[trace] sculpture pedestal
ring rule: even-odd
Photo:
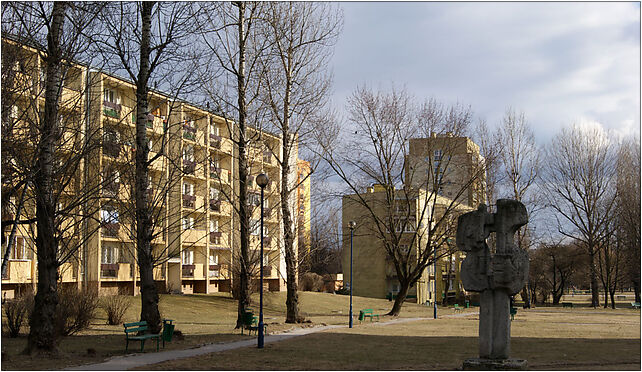
[[[497,359],[475,358],[469,358],[464,361],[463,366],[463,370],[527,370],[527,361],[523,359]]]

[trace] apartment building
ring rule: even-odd
[[[212,111],[188,102],[176,100],[161,92],[153,91],[149,98],[149,113],[146,119],[150,164],[148,196],[153,211],[154,237],[152,244],[155,259],[154,278],[160,291],[178,293],[196,293],[229,292],[233,286],[232,275],[239,247],[238,192],[238,151],[234,143],[234,123]],[[140,279],[136,262],[133,183],[135,147],[135,85],[125,79],[75,63],[67,75],[61,101],[62,109],[80,142],[95,140],[97,144],[74,172],[74,182],[68,186],[70,194],[95,192],[98,197],[87,198],[78,221],[68,235],[75,242],[61,244],[75,250],[60,268],[61,284],[95,289],[102,293],[139,294]],[[250,127],[250,137],[258,139],[250,143],[248,154],[249,172],[250,248],[258,270],[263,270],[268,290],[284,289],[285,266],[280,209],[280,168],[275,158],[281,155],[280,137]],[[35,225],[20,225],[15,238],[7,273],[2,279],[2,296],[11,297],[18,291],[34,289],[36,284]],[[32,72],[22,80],[39,90],[40,61],[35,50],[23,47],[31,66],[16,68]],[[23,94],[11,108],[12,118],[19,122],[26,117],[34,119],[32,94]],[[264,229],[260,232],[260,190],[253,179],[262,172],[268,174],[270,182],[265,191]],[[3,171],[3,189],[12,187],[11,172]],[[35,203],[27,201],[22,216],[35,214]],[[266,253],[261,265],[257,259],[262,235]],[[16,197],[2,212],[9,220]],[[41,107],[45,99],[36,94],[36,102]]]
[[[354,295],[378,298],[392,297],[399,292],[399,282],[392,258],[388,254],[369,209],[373,211],[380,221],[390,217],[394,220],[409,219],[404,231],[394,231],[401,235],[401,250],[409,253],[410,260],[417,260],[418,250],[426,246],[427,229],[442,218],[455,198],[455,207],[451,217],[445,216],[450,221],[455,221],[458,215],[476,208],[483,198],[484,174],[479,169],[481,158],[478,147],[471,139],[447,134],[442,136],[434,135],[429,138],[409,139],[409,154],[406,158],[405,183],[412,192],[408,196],[400,189],[395,191],[395,197],[399,201],[392,211],[387,199],[384,186],[376,184],[366,189],[364,193],[345,195],[342,201],[342,232],[343,238],[342,265],[345,282],[352,284]],[[439,250],[437,264],[426,268],[415,286],[410,289],[408,299],[423,304],[443,301],[444,296],[457,299],[465,292],[460,281],[460,265],[466,255],[452,248],[455,244],[454,233]],[[353,280],[350,276],[350,236],[349,221],[357,222],[353,238]]]

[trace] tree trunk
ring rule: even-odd
[[[599,301],[599,292],[597,274],[595,264],[595,253],[592,246],[589,251],[590,259],[590,264],[591,286],[591,306],[595,308],[600,306]]]
[[[243,327],[243,315],[250,304],[250,273],[249,250],[249,218],[247,202],[247,165],[246,142],[246,111],[245,60],[245,2],[239,2],[234,4],[238,7],[238,18],[239,64],[237,76],[238,102],[238,144],[239,158],[238,165],[239,187],[239,212],[240,234],[240,255],[239,260],[240,267],[237,280],[238,284],[237,289],[238,307],[236,328]]]
[[[152,237],[152,211],[147,192],[149,180],[148,176],[149,170],[148,160],[149,146],[146,131],[148,108],[148,86],[150,63],[151,14],[154,6],[154,2],[143,2],[141,8],[142,28],[140,50],[140,68],[137,81],[136,100],[136,164],[135,187],[136,221],[137,254],[141,283],[141,321],[146,321],[151,332],[156,333],[160,332],[161,327],[160,314],[158,308],[159,297],[153,276],[153,267],[154,263],[151,243]]]
[[[410,287],[410,283],[406,281],[400,281],[400,289],[395,300],[392,308],[386,315],[398,316],[401,310],[401,308],[408,294]]]
[[[521,296],[522,298],[524,303],[523,307],[524,309],[531,308],[531,300],[528,289],[528,284],[527,282],[521,292]]]
[[[640,295],[640,281],[639,276],[637,277],[635,277],[632,281],[634,289],[635,301],[635,302],[640,303],[641,296]]]
[[[35,351],[57,352],[55,321],[56,306],[58,302],[57,289],[57,272],[58,266],[57,259],[58,245],[55,236],[55,202],[53,194],[53,181],[54,145],[58,132],[58,107],[62,81],[61,73],[62,53],[60,47],[60,41],[67,4],[63,2],[55,2],[52,9],[51,24],[47,37],[48,43],[47,55],[45,59],[47,76],[46,77],[44,114],[40,127],[40,136],[34,181],[34,187],[36,196],[36,210],[37,228],[36,245],[38,265],[38,276],[37,293],[35,297],[34,307],[30,321],[30,331],[25,352],[32,355]]]

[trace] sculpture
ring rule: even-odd
[[[516,200],[498,199],[496,213],[488,213],[486,205],[481,204],[477,210],[463,215],[459,217],[456,239],[458,248],[466,253],[466,257],[461,266],[461,279],[466,291],[480,292],[479,358],[468,359],[464,363],[464,368],[483,369],[520,369],[525,367],[526,360],[509,359],[510,349],[510,296],[518,293],[524,286],[528,273],[528,257],[526,252],[515,246],[513,239],[515,232],[528,222],[528,214],[523,204]],[[493,253],[486,243],[486,239],[492,231],[496,234],[496,246]]]

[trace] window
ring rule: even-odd
[[[215,124],[210,124],[209,128],[210,132],[210,134],[214,135],[219,136],[219,127]]]
[[[269,266],[269,257],[268,255],[264,255],[263,258],[263,266]]]
[[[102,259],[101,263],[106,264],[114,264],[118,262],[118,248],[113,246],[103,246],[102,249]]]
[[[192,217],[184,217],[183,220],[183,229],[185,230],[189,230],[194,228],[194,218]]]
[[[193,146],[187,145],[183,150],[183,159],[189,161],[194,161],[194,150]]]
[[[263,237],[267,237],[268,235],[268,229],[267,225],[264,224],[263,229]]]
[[[192,196],[194,193],[194,185],[188,182],[184,182],[183,187],[183,194]]]
[[[194,254],[193,250],[184,250],[182,253],[182,264],[187,265],[192,265],[194,261]]]
[[[19,111],[17,106],[13,105],[11,107],[10,117],[13,119],[18,119],[19,117]]]
[[[441,161],[443,154],[442,150],[440,149],[438,149],[434,151],[434,161],[439,162],[437,161]]]
[[[118,104],[120,101],[119,97],[118,96],[114,90],[107,88],[105,88],[104,91],[104,101]]]
[[[216,254],[210,253],[209,258],[209,264],[212,265],[217,265],[219,261],[219,256]]]
[[[259,220],[251,219],[250,222],[250,231],[251,235],[258,236],[259,236],[260,226],[260,222]]]
[[[25,238],[16,236],[13,243],[11,253],[11,257],[9,257],[13,260],[23,260],[28,258],[27,255],[26,245]]]
[[[247,204],[250,205],[259,206],[261,202],[260,200],[260,196],[259,194],[251,193],[247,195]]]
[[[213,200],[219,200],[220,190],[219,190],[215,188],[210,188],[210,199]]]
[[[101,219],[103,223],[118,223],[119,221],[119,215],[117,210],[115,209],[110,208],[106,208],[101,210]]]
[[[210,163],[210,167],[213,168],[220,168],[220,161],[218,156],[214,156],[216,157],[211,158]]]
[[[411,219],[401,218],[399,218],[395,220],[395,231],[399,233],[403,231],[404,232],[414,232],[415,230],[416,221],[414,217],[409,218]]]
[[[210,223],[210,232],[218,232],[219,230],[219,225],[218,220],[211,220]]]

